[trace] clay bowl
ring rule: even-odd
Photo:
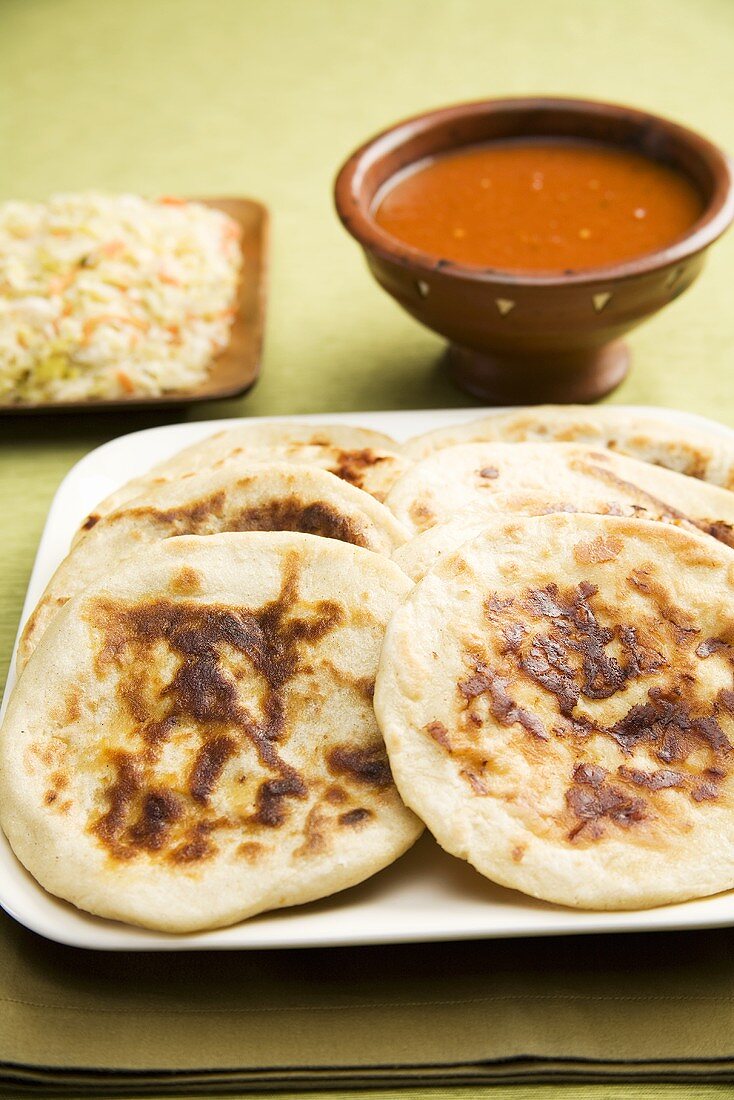
[[[727,157],[703,137],[668,120],[631,108],[584,100],[548,98],[527,98],[480,101],[433,111],[395,125],[360,147],[341,168],[334,187],[337,212],[347,230],[361,245],[374,278],[412,317],[449,340],[448,361],[457,383],[476,396],[494,403],[583,402],[598,399],[618,385],[629,369],[629,350],[620,337],[688,289],[702,268],[706,248],[722,234],[734,216],[732,169]],[[524,274],[464,265],[419,251],[386,234],[371,216],[377,192],[397,173],[419,160],[459,147],[491,140],[529,136],[579,137],[623,146],[675,167],[692,181],[703,198],[704,211],[685,236],[663,250],[611,266],[553,274]]]

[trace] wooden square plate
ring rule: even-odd
[[[254,384],[259,372],[264,328],[268,223],[267,208],[255,200],[234,198],[194,200],[227,214],[240,224],[243,265],[238,291],[235,317],[231,330],[229,344],[213,361],[207,378],[196,387],[159,395],[146,395],[99,400],[16,404],[0,402],[0,414],[18,414],[112,410],[120,408],[176,405],[234,397],[247,391]]]

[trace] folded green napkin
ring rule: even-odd
[[[734,933],[727,930],[677,934],[523,940],[300,951],[135,954],[93,953],[49,943],[4,917],[0,921],[0,1082],[14,1095],[58,1089],[66,1095],[175,1095],[197,1091],[217,1095],[233,1090],[280,1089],[286,1096],[305,1088],[556,1081],[734,1081]]]

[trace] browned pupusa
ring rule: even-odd
[[[734,884],[734,552],[700,535],[646,521],[604,516],[558,514],[535,518],[493,517],[483,533],[448,555],[421,581],[390,624],[374,699],[398,789],[445,847],[494,880],[551,901],[593,908],[643,907],[710,894]]]
[[[175,538],[149,548],[114,579],[96,584],[62,610],[18,683],[0,737],[0,788],[3,827],[19,858],[47,889],[94,913],[173,932],[225,925],[254,913],[320,897],[362,880],[396,858],[414,841],[422,828],[397,796],[372,708],[373,686],[383,629],[411,582],[386,558],[342,543],[301,534],[257,533]]]
[[[24,630],[19,647],[18,664],[22,668],[56,612],[69,598],[145,547],[166,538],[184,534],[204,535],[230,531],[299,531],[341,541],[387,555],[406,538],[403,529],[386,508],[366,494],[320,469],[284,463],[252,464],[233,460],[226,469],[160,485],[98,520],[83,539],[77,541],[52,578]]]
[[[614,452],[562,443],[514,443],[491,442],[458,445],[441,449],[414,465],[397,482],[386,499],[386,504],[409,530],[418,535],[462,512],[538,515],[554,512],[582,512],[643,517],[693,527],[727,544],[734,545],[734,495],[727,490]]]
[[[76,535],[75,542],[84,537],[102,517],[120,508],[135,497],[148,494],[163,485],[204,473],[222,471],[232,464],[285,462],[323,469],[380,500],[384,498],[395,480],[411,465],[411,461],[400,453],[398,444],[389,436],[367,429],[339,424],[310,425],[291,422],[255,422],[244,420],[239,426],[220,431],[178,452],[143,475],[128,482],[102,501],[86,518]]]
[[[734,489],[734,446],[726,437],[689,423],[677,423],[666,410],[633,411],[625,407],[605,406],[569,406],[545,405],[500,413],[423,434],[408,441],[403,448],[405,454],[417,462],[438,449],[473,442],[563,442],[598,448],[603,447],[729,489]]]

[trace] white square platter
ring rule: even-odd
[[[259,916],[231,927],[196,934],[170,935],[93,917],[46,893],[16,860],[5,838],[0,833],[0,905],[21,924],[50,939],[78,947],[109,950],[194,950],[326,947],[348,945],[714,927],[734,925],[734,891],[686,903],[633,912],[588,912],[545,903],[490,883],[464,863],[445,854],[427,833],[396,863],[364,883],[322,901]],[[22,614],[21,629],[52,573],[67,552],[75,530],[97,502],[124,483],[180,449],[221,429],[244,423],[225,419],[152,428],[114,439],[86,455],[67,475],[53,499],[36,558]],[[354,424],[382,431],[402,440],[421,432],[504,411],[475,409],[400,411],[269,418],[304,422]],[[734,431],[712,421],[675,410],[628,407],[630,412],[661,412],[675,425],[689,425],[734,440]],[[11,667],[0,717],[4,712],[15,678]]]

